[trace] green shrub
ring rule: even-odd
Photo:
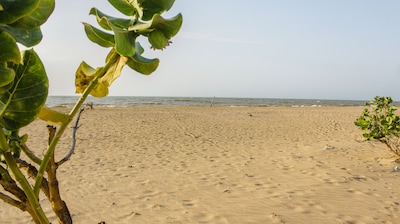
[[[388,145],[391,150],[400,156],[398,142],[400,130],[400,117],[394,113],[398,109],[392,105],[393,101],[391,97],[381,97],[377,96],[366,104],[367,108],[364,109],[361,116],[355,120],[355,125],[364,131],[363,135],[367,140],[371,140],[375,139],[380,141]]]

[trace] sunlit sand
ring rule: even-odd
[[[400,173],[394,171],[395,158],[383,143],[362,141],[361,132],[353,123],[362,111],[361,107],[159,107],[100,108],[83,113],[78,131],[77,147],[72,159],[59,168],[59,177],[62,195],[69,206],[75,223],[290,223],[400,223]],[[39,121],[25,131],[30,135],[30,148],[37,148],[37,154],[41,153],[46,144],[46,126]],[[24,213],[0,203],[0,223],[30,223],[30,218]],[[69,148],[69,140],[67,135],[62,141],[59,148],[60,158]]]

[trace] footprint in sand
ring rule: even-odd
[[[270,218],[273,224],[285,224],[285,221],[280,217],[281,216],[275,213],[272,213],[270,216]]]
[[[193,207],[195,205],[195,201],[191,200],[183,200],[182,205],[186,207]]]

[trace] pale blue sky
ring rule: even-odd
[[[400,100],[400,1],[396,0],[265,0],[238,1],[232,0],[176,0],[174,6],[165,16],[174,16],[179,12],[183,13],[184,21],[181,31],[173,40],[172,46],[163,51],[153,51],[146,45],[145,56],[160,58],[161,62],[158,70],[150,76],[143,76],[125,67],[121,78],[114,83],[110,90],[110,95],[149,96],[247,97],[272,98],[352,99],[368,100],[377,95],[391,96],[396,100]],[[50,80],[50,95],[74,95],[74,77],[77,66],[83,60],[95,67],[102,66],[108,50],[100,47],[86,39],[81,21],[96,24],[93,16],[87,15],[92,6],[117,17],[121,15],[113,9],[106,0],[65,0],[56,2],[56,10],[43,27],[44,38],[41,44],[35,47],[45,64]]]

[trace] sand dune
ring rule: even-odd
[[[72,159],[58,170],[62,194],[70,209],[76,223],[188,223],[400,223],[400,172],[393,172],[395,158],[382,143],[362,141],[361,132],[353,123],[362,111],[362,107],[310,107],[306,108],[274,107],[135,107],[131,108],[96,108],[83,114],[78,132],[77,147]],[[39,154],[46,145],[46,130],[44,122],[38,121],[24,131],[30,134],[30,147],[38,149]],[[24,213],[0,203],[0,223],[30,223],[30,218]],[[69,132],[58,149],[59,157],[69,149]]]

